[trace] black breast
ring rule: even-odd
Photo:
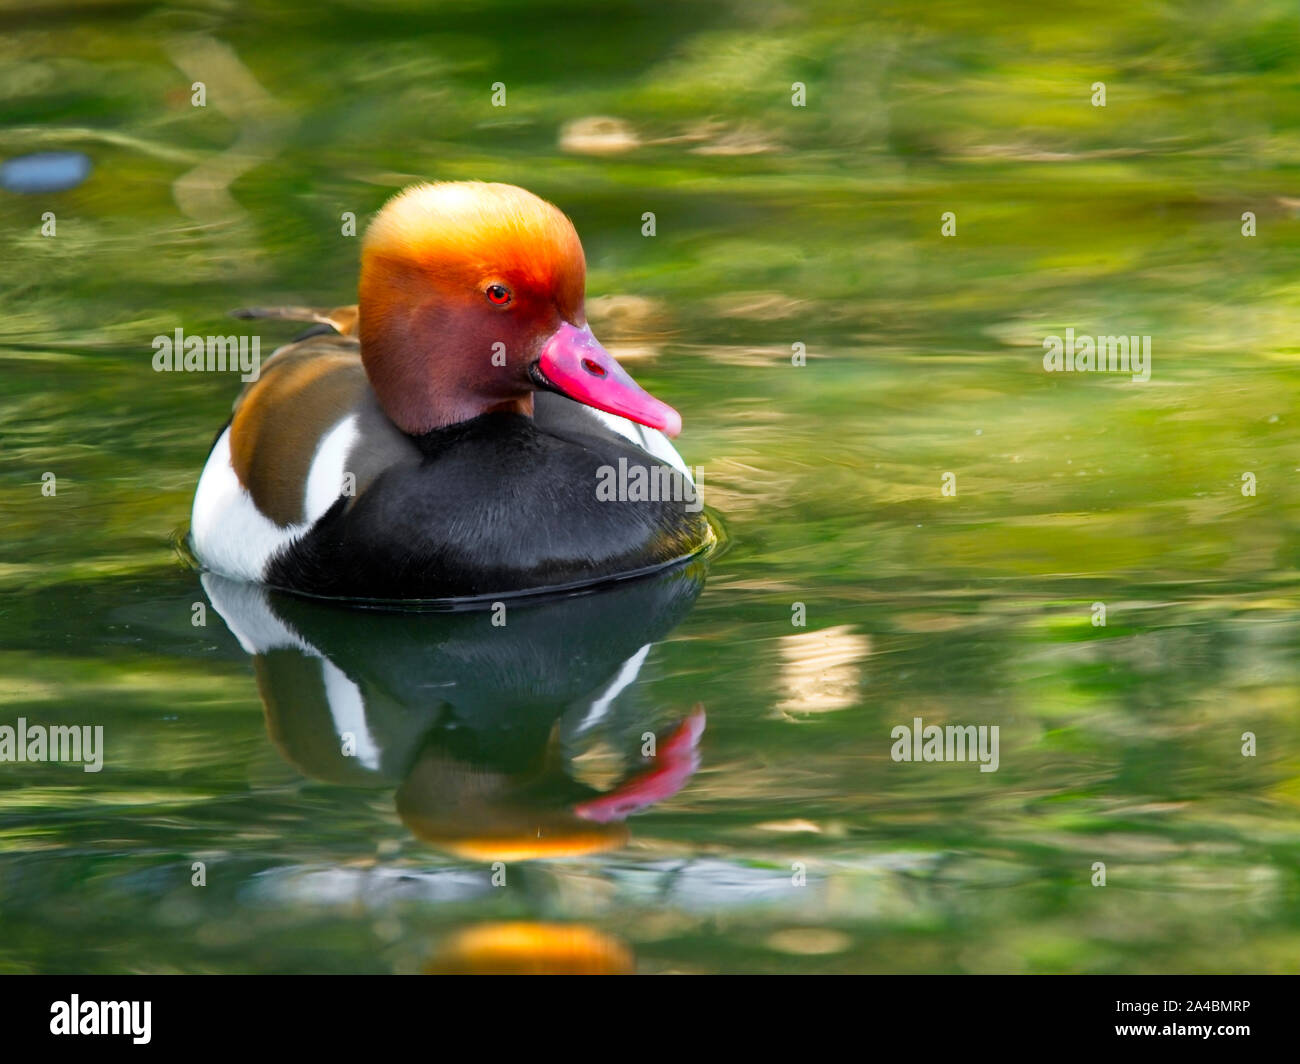
[[[632,445],[578,432],[542,431],[531,419],[514,414],[492,414],[416,439],[424,457],[420,464],[396,466],[379,475],[357,499],[341,498],[302,539],[271,561],[266,580],[273,586],[325,596],[398,599],[488,596],[599,582],[668,564],[701,550],[709,535],[703,515],[685,494],[678,474]]]

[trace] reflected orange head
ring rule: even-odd
[[[431,974],[628,974],[635,970],[635,958],[624,943],[593,928],[582,925],[513,922],[484,924],[462,930],[452,935],[425,968]]]

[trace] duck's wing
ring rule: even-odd
[[[382,473],[398,463],[418,464],[420,452],[383,414],[365,375],[356,339],[330,332],[284,346],[263,363],[258,379],[249,384],[236,402],[231,420],[213,445],[196,491],[191,522],[192,545],[200,561],[209,569],[239,579],[262,580],[269,560],[305,534],[342,496],[358,496]]]

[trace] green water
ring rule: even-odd
[[[1300,93],[1300,17],[1290,2],[986,4],[659,3],[627,5],[508,4],[8,5],[0,13],[0,156],[57,148],[87,152],[95,172],[75,191],[0,198],[0,723],[103,725],[105,766],[0,763],[0,971],[416,971],[457,966],[457,934],[505,922],[555,923],[593,935],[637,971],[1293,971],[1300,969],[1300,343]],[[681,447],[726,531],[726,549],[655,605],[599,599],[523,612],[503,644],[485,619],[396,619],[280,603],[317,652],[366,696],[373,765],[343,757],[319,697],[323,660],[290,650],[254,665],[175,546],[207,448],[239,387],[231,375],[153,373],[153,336],[248,332],[224,315],[234,306],[352,302],[359,241],[341,233],[343,211],[363,222],[397,187],[430,177],[524,184],[570,213],[586,245],[593,328],[645,386],[683,412]],[[707,721],[694,775],[580,853],[509,857],[496,886],[490,857],[463,844],[483,831],[575,831],[571,807],[636,773],[643,734],[669,735],[699,704]],[[892,728],[923,723],[999,727],[999,766],[892,761]],[[1044,372],[1043,337],[1150,335],[1152,376]],[[643,642],[652,643],[636,679],[584,730],[581,706]],[[295,327],[260,322],[265,353]]]

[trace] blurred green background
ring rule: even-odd
[[[0,194],[0,723],[104,723],[108,763],[97,776],[68,765],[0,764],[0,971],[419,971],[457,929],[503,919],[587,925],[625,944],[640,971],[1300,971],[1300,390],[1295,322],[1300,305],[1300,11],[1284,0],[1171,3],[361,3],[26,3],[0,6],[0,157],[54,149],[86,152],[95,169],[83,186],[53,195]],[[652,652],[635,695],[659,713],[706,706],[701,770],[681,793],[630,821],[632,841],[616,852],[526,863],[507,890],[421,887],[481,880],[483,865],[431,850],[397,820],[391,789],[339,786],[304,777],[269,744],[250,663],[219,621],[190,626],[203,590],[175,548],[207,448],[239,388],[233,377],[152,372],[154,335],[248,332],[224,314],[239,305],[353,301],[359,240],[341,234],[343,211],[364,220],[412,180],[471,178],[520,183],[567,211],[585,242],[592,327],[645,386],[683,412],[682,456],[697,467],[729,540],[692,615]],[[889,730],[913,720],[1001,727],[1001,769],[892,763]],[[1042,339],[1065,331],[1152,336],[1153,377],[1044,373]],[[295,327],[262,323],[264,355]],[[191,861],[208,861],[208,887],[190,887]]]

